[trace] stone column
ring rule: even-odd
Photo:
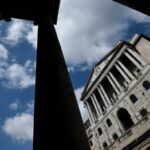
[[[118,64],[115,64],[116,69],[117,69],[128,83],[130,83],[130,79],[129,78],[124,72]]]
[[[107,103],[109,104],[107,105],[112,105],[112,102],[108,96],[105,90],[101,84],[99,84],[99,86],[105,98]]]
[[[120,91],[124,90],[123,89],[120,84],[115,77],[110,71],[109,74],[113,80]]]
[[[94,98],[93,99],[93,95],[90,96],[90,97],[96,111],[98,117],[100,116],[100,115],[97,104]],[[98,119],[98,118],[97,118],[97,119]]]
[[[56,150],[64,149],[67,150],[90,150],[87,137],[85,131],[85,130],[79,109],[74,92],[69,75],[62,51],[59,43],[53,23],[50,17],[45,15],[40,15],[44,17],[39,18],[38,38],[37,55],[37,60],[35,96],[34,122],[33,150],[49,150],[54,148]],[[53,138],[50,139],[50,135],[52,137],[59,137],[60,140]]]
[[[100,115],[102,115],[102,111],[99,103],[94,93],[93,92],[93,97],[95,100],[98,107],[98,108]]]
[[[146,63],[140,55],[136,52],[129,48],[126,49],[140,62],[142,66],[146,66]]]
[[[131,61],[135,66],[141,70],[142,70],[143,67],[130,55],[126,52],[123,53],[130,59],[128,60],[132,60]]]
[[[106,109],[108,106],[107,102],[106,102],[105,98],[102,93],[99,87],[97,87],[97,89],[102,99],[101,99],[103,102]]]
[[[87,101],[85,102],[87,109],[87,110],[89,114],[89,118],[91,122],[91,124],[94,123],[94,118],[89,105]]]
[[[106,126],[104,122],[102,122],[103,128],[105,132],[105,134],[108,139],[107,141],[108,145],[112,144],[111,143],[111,141],[110,137],[111,133],[108,132],[108,128]],[[108,142],[109,142],[110,143],[108,143]]]
[[[131,80],[135,78],[134,77],[130,71],[125,67],[127,66],[124,66],[122,62],[118,60],[119,61],[117,61],[120,66],[126,73],[131,79]]]
[[[113,82],[109,75],[106,75],[107,78],[110,83],[114,89],[117,94],[118,96],[120,92],[119,91],[115,84]]]
[[[124,131],[124,130],[121,124],[120,125],[120,121],[119,121],[117,116],[113,115],[115,114],[113,112],[112,115],[115,121],[118,126],[119,130],[121,134],[122,135]]]
[[[101,90],[102,95],[105,95],[103,96],[105,101],[106,101],[108,105],[107,106],[111,105],[112,102],[110,100],[106,92],[101,84],[99,84],[100,92]]]

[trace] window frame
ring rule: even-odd
[[[113,134],[112,136],[114,140],[117,140],[119,137],[117,133],[116,132],[114,133]],[[116,134],[116,138],[115,136]]]
[[[133,104],[137,102],[138,100],[138,98],[134,95],[136,94],[131,94],[130,97],[130,99]]]
[[[143,80],[143,85],[144,89],[148,91],[150,88],[150,82],[146,80],[144,82]]]
[[[98,131],[99,136],[100,136],[104,133],[103,132],[102,130],[99,126]],[[100,131],[101,131],[101,132],[100,133]]]
[[[112,126],[112,121],[108,118],[106,121],[107,126],[110,127]]]
[[[143,109],[139,109],[141,110],[139,111],[141,116],[143,117],[143,118],[147,116],[148,112],[146,108],[141,108]],[[141,112],[144,111],[146,112]]]

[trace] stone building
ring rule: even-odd
[[[131,149],[136,150],[138,149],[143,150],[150,149],[150,40],[147,36],[135,34],[130,41],[131,42],[119,41],[116,46],[116,47],[99,62],[95,65],[89,79],[83,92],[81,98],[88,112],[89,116],[89,120],[85,123],[86,131],[88,137],[91,150],[101,150],[105,149],[114,150],[127,150]]]

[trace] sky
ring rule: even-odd
[[[92,68],[92,66],[108,53],[116,44],[118,40],[129,40],[136,33],[142,33],[150,37],[150,27],[149,29],[150,18],[145,15],[109,0],[67,0],[61,0],[57,26],[55,26],[60,42],[70,75],[83,120],[84,121],[89,117],[80,99],[81,94],[86,84]],[[19,150],[32,150],[33,130],[33,121],[34,99],[35,78],[36,62],[37,34],[37,26],[33,26],[33,23],[28,21],[16,19],[12,19],[12,22],[5,22],[3,19],[0,23],[0,150],[8,150],[12,149]]]

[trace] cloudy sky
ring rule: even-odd
[[[150,37],[150,32],[149,28],[150,18],[140,13],[127,8],[109,0],[68,0],[62,0],[61,3],[59,12],[58,23],[56,27],[57,33],[61,44],[75,92],[84,121],[88,118],[87,114],[81,102],[79,101],[81,93],[86,83],[92,67],[92,65],[98,61],[114,47],[118,40],[128,40],[132,37],[134,33],[143,33]],[[37,27],[32,25],[32,22],[29,22],[22,20],[13,19],[11,22],[7,23],[4,21],[0,21],[0,96],[0,150],[8,150],[12,149],[19,150],[32,150],[33,114],[34,96],[35,74],[36,63],[35,59],[36,55],[37,35]]]

